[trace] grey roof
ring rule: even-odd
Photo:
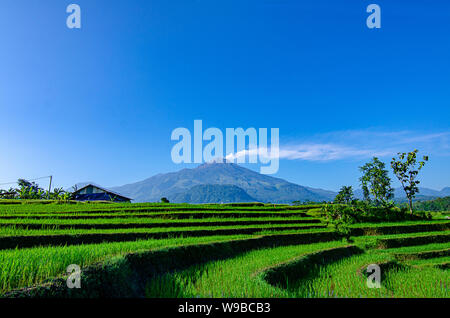
[[[73,193],[76,193],[90,186],[92,186],[104,191],[115,195],[118,196],[131,200],[133,200],[133,199],[119,193],[103,187],[97,184],[93,183],[89,183],[78,189]]]

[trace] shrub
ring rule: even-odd
[[[325,205],[323,207],[323,214],[325,215],[327,223],[336,224],[354,223],[371,222],[396,221],[408,220],[427,219],[427,215],[414,214],[410,215],[406,208],[401,208],[390,205],[389,207],[373,206],[361,201],[355,201],[350,205],[339,204]]]
[[[162,197],[164,198],[161,198],[161,202],[164,203],[170,203],[170,202],[166,197]]]

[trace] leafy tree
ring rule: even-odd
[[[18,195],[17,189],[15,189],[11,187],[12,188],[8,188],[10,189],[6,191],[4,190],[0,190],[0,198],[7,199],[16,199]]]
[[[419,192],[418,184],[421,182],[415,179],[419,172],[423,167],[428,160],[428,156],[423,156],[423,161],[417,161],[417,155],[418,151],[416,148],[414,151],[407,153],[398,153],[398,158],[392,158],[391,165],[394,173],[399,180],[409,202],[409,207],[411,215],[413,212],[413,206],[412,201]]]
[[[353,191],[352,186],[342,186],[339,192],[336,196],[334,200],[335,203],[339,203],[348,204],[352,202],[354,198],[353,197]]]
[[[39,189],[38,185],[34,182],[30,182],[24,179],[18,179],[17,183],[20,188],[31,188],[33,192],[37,192]]]
[[[47,195],[48,198],[62,202],[68,202],[72,199],[73,193],[65,190],[61,187],[62,188],[54,188],[53,192],[50,193],[50,195]]]
[[[391,186],[391,181],[388,175],[388,172],[385,168],[385,164],[378,159],[377,157],[373,157],[372,161],[359,168],[359,169],[363,174],[360,180],[365,200],[371,202],[371,196],[373,196],[376,205],[383,204],[381,205],[387,206],[389,200],[393,198],[393,190]]]
[[[63,195],[64,195],[65,192],[63,188],[54,188],[53,192],[51,194],[50,192],[49,198],[54,199],[58,199]]]
[[[27,199],[48,199],[61,201],[68,202],[73,197],[73,193],[69,191],[66,191],[62,188],[56,188],[51,192],[45,191],[41,188],[34,182],[30,182],[24,179],[19,179],[17,183],[18,183],[19,187],[18,189],[10,188],[8,191],[0,190],[0,198],[7,199],[20,199],[24,200]]]
[[[18,179],[18,182],[19,188],[17,192],[20,199],[41,199],[45,196],[45,191],[38,186],[35,182],[30,182],[24,179]]]
[[[161,198],[161,202],[164,203],[170,203],[170,202],[166,197],[162,197],[164,198]]]

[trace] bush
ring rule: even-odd
[[[161,203],[170,203],[170,202],[166,197],[162,197],[164,198],[161,198]]]
[[[355,201],[349,205],[337,204],[327,205],[323,206],[323,213],[325,216],[328,223],[337,224],[351,223],[374,222],[394,221],[413,220],[421,220],[426,219],[430,216],[417,214],[410,215],[406,208],[400,208],[392,206],[387,207],[373,206],[361,201]]]

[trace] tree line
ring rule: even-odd
[[[69,201],[72,197],[72,192],[64,190],[63,188],[55,188],[51,191],[45,190],[39,187],[39,185],[34,182],[31,182],[24,179],[18,179],[17,183],[19,187],[15,188],[9,188],[9,190],[0,190],[0,198],[5,199],[11,199],[34,200],[48,200]]]
[[[364,201],[374,206],[391,207],[395,204],[392,201],[394,195],[394,190],[391,185],[391,181],[388,171],[384,162],[380,161],[377,157],[373,157],[372,160],[359,168],[362,175],[359,179],[363,193]],[[417,178],[419,173],[429,159],[426,155],[419,161],[417,155],[419,150],[415,149],[414,151],[408,152],[399,152],[396,157],[393,157],[390,163],[391,168],[394,174],[400,182],[406,196],[410,213],[413,214],[413,200],[419,192],[418,186],[420,182]],[[353,190],[351,186],[342,186],[333,203],[350,204],[355,201]]]

